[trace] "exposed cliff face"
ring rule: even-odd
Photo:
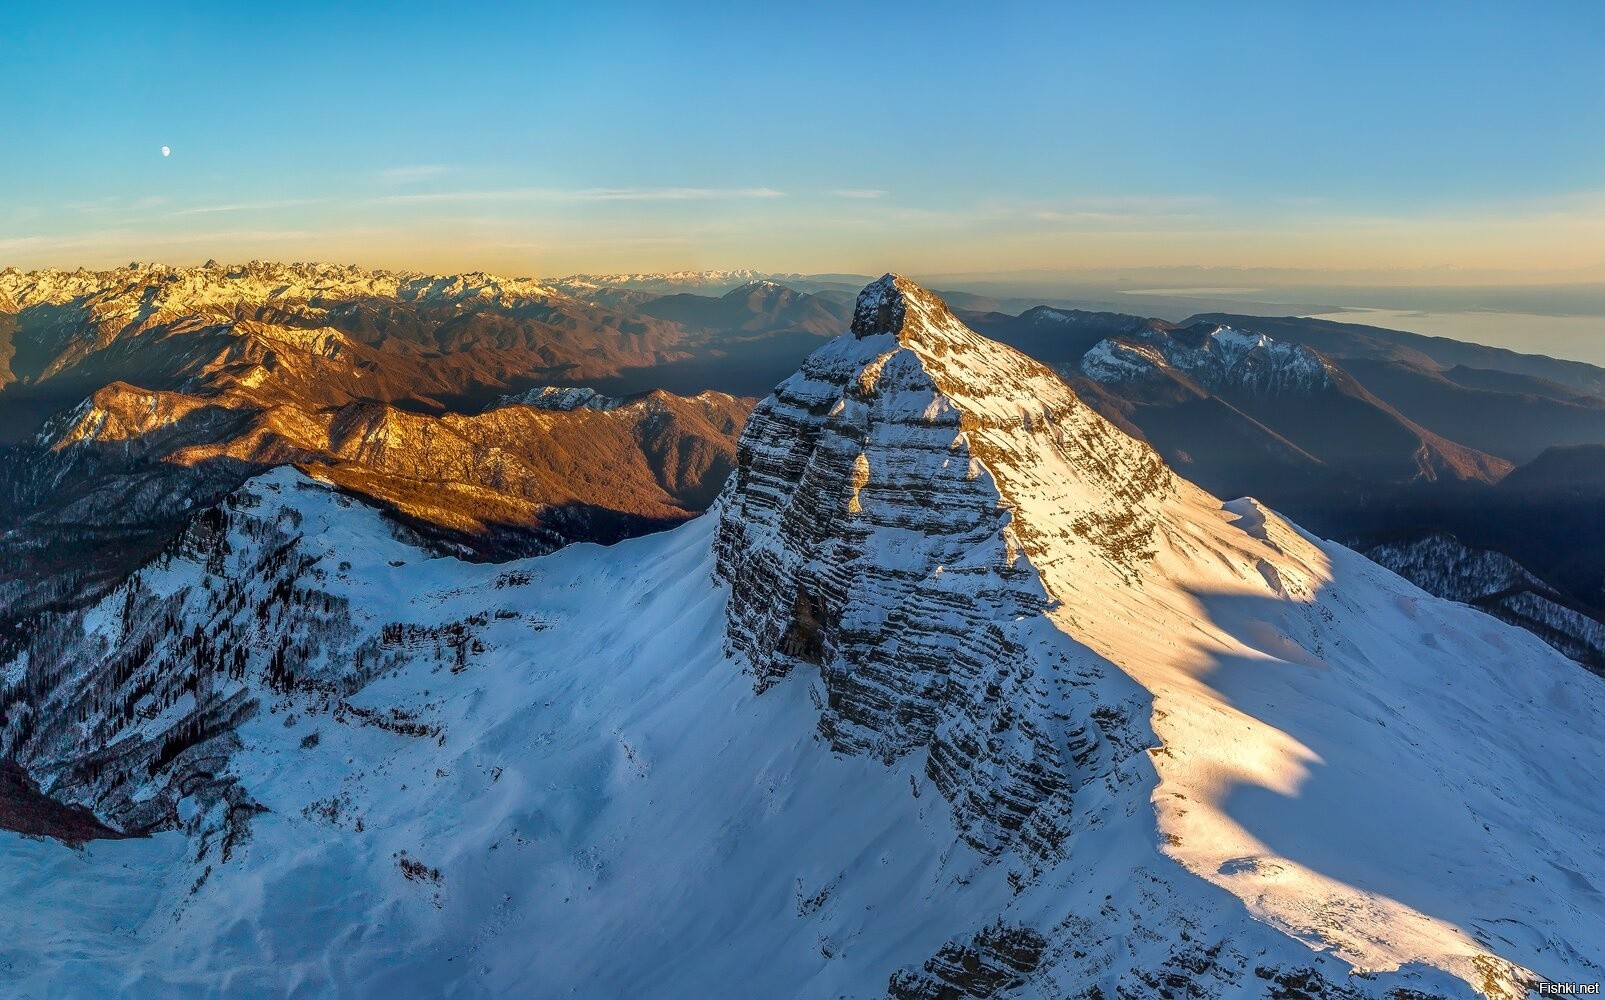
[[[938,299],[899,276],[887,275],[859,296],[851,331],[815,353],[756,410],[744,431],[718,534],[719,572],[730,581],[729,644],[750,663],[761,690],[802,662],[819,664],[825,693],[820,729],[837,749],[891,759],[928,746],[928,770],[975,846],[997,851],[1019,831],[1043,852],[1056,849],[1077,770],[1098,755],[1102,742],[1088,704],[1062,697],[1043,664],[1041,611],[1054,600],[1032,558],[1054,559],[1041,527],[1017,517],[1022,505],[1053,506],[1058,529],[1082,537],[1112,569],[1124,574],[1150,555],[1157,501],[1175,486],[1153,452],[1112,429],[1043,366],[967,331]]]
[[[1279,772],[1283,765],[1243,756],[1247,746],[1289,738],[1273,724],[1286,695],[1239,701],[1198,685],[1218,664],[1269,655],[1313,669],[1332,663],[1369,678],[1378,662],[1397,660],[1352,630],[1358,618],[1387,635],[1398,612],[1385,601],[1354,604],[1337,590],[1333,557],[1251,500],[1225,506],[1174,475],[1145,446],[1117,432],[1041,366],[971,334],[930,294],[891,274],[860,295],[851,332],[816,352],[750,419],[719,515],[718,574],[730,584],[726,644],[749,666],[760,693],[797,671],[815,677],[820,733],[838,752],[920,762],[968,845],[1007,862],[1016,891],[1078,885],[1099,830],[1133,793],[1133,754],[1147,747],[1159,772],[1160,827],[1169,855],[1221,888],[1256,894],[1255,915],[1297,936],[1311,907],[1366,911],[1394,928],[1388,955],[1439,955],[1432,963],[1479,982],[1490,995],[1516,995],[1528,974],[1506,961],[1472,953],[1459,931],[1336,883],[1284,854],[1272,862],[1222,798],[1218,775]],[[891,991],[900,996],[976,995],[1041,981],[1082,982],[1112,926],[1186,928],[1195,944],[1144,959],[1132,982],[1235,982],[1246,966],[1273,991],[1284,988],[1342,997],[1345,987],[1317,968],[1246,959],[1240,933],[1163,902],[1162,894],[1122,916],[1066,917],[1059,927],[1014,922],[1028,902],[893,977]],[[1332,926],[1320,935],[1344,956],[1377,953],[1353,927]],[[1248,872],[1298,873],[1284,888],[1272,888]],[[1237,638],[1189,639],[1198,628],[1231,630]],[[1343,686],[1324,695],[1346,704],[1351,692]]]

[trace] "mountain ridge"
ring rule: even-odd
[[[1251,426],[1272,435],[1275,444],[1288,443],[1303,457],[1355,482],[1395,482],[1451,480],[1493,482],[1510,471],[1511,463],[1450,441],[1409,420],[1326,357],[1306,347],[1231,327],[1204,324],[1170,329],[1146,328],[1130,336],[1104,339],[1089,349],[1079,362],[1079,373],[1137,404],[1129,416],[1175,460],[1185,452],[1209,485],[1219,488],[1232,478],[1220,476],[1222,459],[1205,456],[1210,436],[1222,433],[1220,421],[1203,421],[1198,403],[1216,397]],[[1235,481],[1251,485],[1267,482],[1264,472],[1239,473]],[[1167,419],[1166,409],[1177,410],[1177,420]]]

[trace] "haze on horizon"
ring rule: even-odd
[[[13,113],[0,178],[0,266],[112,266],[133,259],[322,259],[441,271],[480,269],[519,274],[748,266],[777,271],[883,271],[886,260],[917,273],[1094,272],[1250,268],[1261,282],[1477,284],[1605,281],[1605,9],[1593,4],[1232,5],[1180,9],[1005,5],[982,16],[961,5],[823,4],[804,10],[733,4],[671,10],[647,4],[529,5],[445,21],[436,8],[403,4],[332,10],[301,3],[273,7],[96,4],[91,13],[20,4],[0,15],[0,82]]]

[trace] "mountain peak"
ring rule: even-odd
[[[1079,364],[1084,375],[1105,385],[1146,379],[1163,370],[1179,371],[1211,391],[1229,387],[1258,394],[1291,393],[1303,395],[1334,387],[1334,378],[1330,364],[1311,348],[1252,331],[1217,324],[1201,323],[1174,329],[1147,328],[1127,337],[1105,339],[1088,351]]]
[[[1160,504],[1180,486],[1149,448],[1122,434],[1093,412],[1049,368],[969,330],[931,293],[901,275],[887,274],[859,294],[851,331],[823,346],[756,408],[741,437],[738,465],[721,511],[719,573],[736,584],[730,618],[732,648],[746,655],[761,690],[803,661],[822,665],[833,708],[821,726],[835,747],[897,756],[927,742],[950,707],[922,681],[909,686],[900,664],[882,662],[878,624],[898,620],[898,607],[936,607],[955,580],[978,579],[998,603],[986,612],[1010,623],[1071,592],[1059,570],[1074,564],[1081,579],[1131,580],[1153,552]],[[965,642],[944,618],[929,635],[902,635],[903,654],[918,647],[939,661]],[[1007,836],[981,822],[976,843],[998,843]]]
[[[905,376],[940,395],[940,408],[954,416],[966,429],[977,426],[1008,427],[1033,435],[1040,424],[1056,422],[1043,414],[1078,412],[1085,407],[1055,372],[1015,349],[977,334],[956,317],[940,297],[901,274],[888,273],[859,292],[849,332],[806,361],[798,377],[813,378],[815,368],[860,365],[856,392],[875,392],[880,385],[892,385]],[[841,374],[833,368],[831,378]]]
[[[889,272],[862,290],[857,299],[851,329],[857,338],[892,332],[905,346],[913,338],[936,332],[963,328],[942,299],[905,276]]]
[[[733,301],[750,298],[756,296],[764,298],[775,297],[791,297],[796,295],[795,289],[767,278],[758,278],[737,286],[724,294],[722,298]]]

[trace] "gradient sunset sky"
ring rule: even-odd
[[[1599,280],[1605,267],[1605,5],[1591,2],[1396,4],[586,4],[470,5],[120,4],[8,4],[0,14],[0,89],[9,112],[0,164],[0,266],[103,266],[141,260],[323,259],[436,270],[485,269],[523,274],[741,266],[788,271],[866,271],[889,259],[922,272],[1187,265],[1370,269],[1449,268]]]

